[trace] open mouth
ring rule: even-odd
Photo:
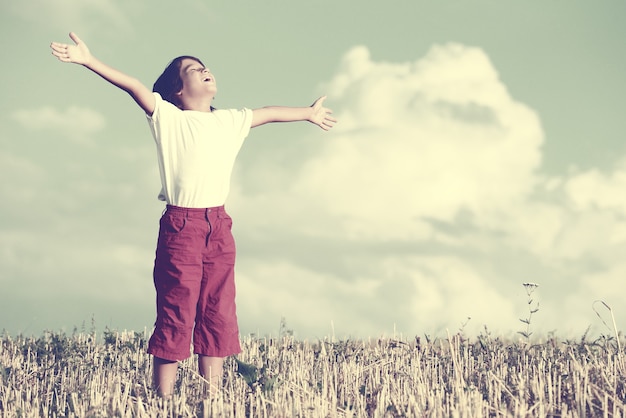
[[[210,77],[207,77],[202,80],[205,82],[210,82],[214,80]]]

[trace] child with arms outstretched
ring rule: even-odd
[[[326,131],[335,125],[331,110],[322,105],[326,97],[321,97],[309,107],[290,107],[272,106],[256,109],[227,110],[215,109],[212,105],[217,89],[215,78],[199,59],[188,55],[175,58],[156,81],[151,91],[138,80],[105,64],[93,56],[84,42],[74,33],[69,34],[74,44],[51,43],[52,54],[63,62],[80,64],[129,94],[145,113],[156,144],[162,188],[158,198],[166,202],[166,210],[161,218],[153,274],[157,298],[157,316],[154,330],[149,342],[148,351],[153,357],[153,381],[158,394],[166,398],[172,396],[177,370],[177,362],[190,356],[190,345],[193,340],[194,353],[198,355],[199,372],[209,382],[212,393],[221,385],[224,359],[241,351],[235,305],[235,285],[234,278],[235,244],[231,231],[232,220],[223,208],[229,189],[231,173],[236,156],[250,128],[273,122],[310,121]]]

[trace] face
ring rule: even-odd
[[[180,76],[183,83],[183,87],[179,95],[185,95],[189,97],[205,97],[205,95],[209,95],[213,98],[217,90],[215,78],[211,72],[199,62],[192,59],[186,58],[181,62],[180,69]]]

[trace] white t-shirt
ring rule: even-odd
[[[190,208],[201,208],[219,206],[225,203],[230,187],[230,179],[235,159],[250,129],[252,120],[252,111],[246,108],[239,110],[216,110],[209,112],[182,110],[169,102],[162,99],[159,93],[155,93],[156,103],[153,115],[147,117],[157,148],[158,158],[162,187],[159,198],[171,205]]]

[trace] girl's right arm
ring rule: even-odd
[[[127,75],[103,63],[92,55],[87,46],[75,33],[71,32],[69,35],[75,45],[71,45],[54,42],[51,43],[52,54],[57,57],[60,61],[64,62],[80,64],[94,72],[112,84],[129,93],[139,106],[144,110],[147,115],[151,116],[154,112],[156,100],[152,92],[137,79]]]

